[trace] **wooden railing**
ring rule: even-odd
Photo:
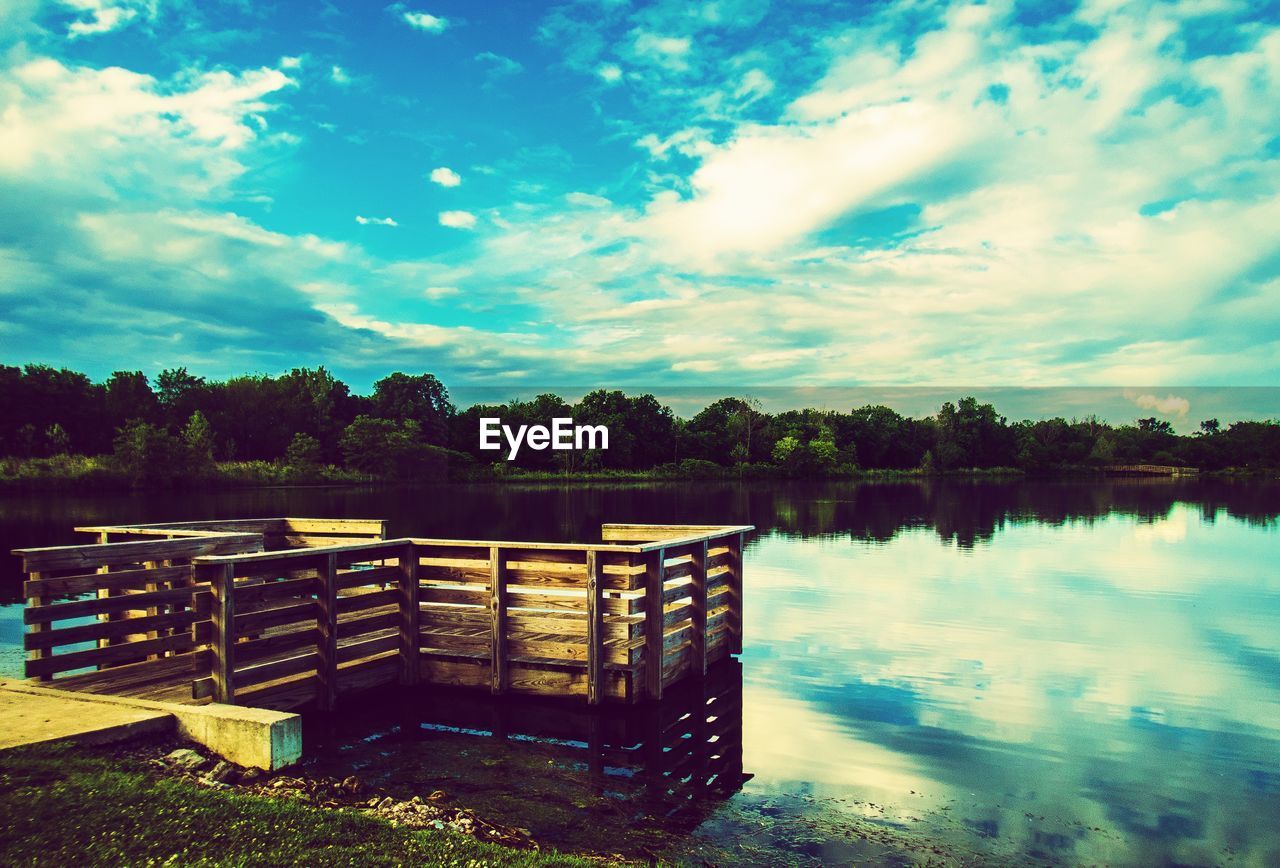
[[[662,698],[665,687],[686,676],[703,676],[710,663],[742,650],[742,545],[749,526],[604,525],[601,544],[574,544],[428,539],[353,541],[355,533],[381,532],[384,523],[299,519],[267,519],[250,521],[82,528],[106,536],[144,537],[187,535],[186,539],[116,543],[73,549],[101,549],[114,565],[139,546],[176,546],[164,560],[173,563],[178,551],[200,551],[164,580],[179,582],[162,597],[77,601],[84,614],[127,613],[126,625],[97,626],[93,638],[124,638],[127,647],[95,658],[51,654],[52,640],[33,630],[27,646],[57,661],[29,660],[28,674],[47,675],[87,665],[106,665],[181,650],[194,652],[193,698],[267,707],[334,707],[341,692],[389,683],[431,683],[484,687],[492,692],[584,696],[589,703]],[[132,582],[150,587],[160,577],[102,573],[75,589],[102,592]],[[43,625],[60,614],[42,595],[30,597],[28,623]],[[187,634],[140,639],[140,631],[180,626]],[[180,609],[170,621],[146,620],[160,604]],[[32,565],[57,550],[21,550]],[[312,547],[272,551],[267,539]],[[90,633],[59,634],[69,641]]]

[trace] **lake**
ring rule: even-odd
[[[446,486],[411,489],[287,489],[205,493],[0,496],[0,542],[5,548],[78,542],[74,524],[282,515],[387,518],[391,535],[567,540],[595,540],[601,522],[755,523],[745,556],[745,646],[740,668],[728,674],[745,782],[736,794],[704,793],[674,838],[648,835],[625,805],[644,776],[580,759],[592,737],[554,736],[555,725],[528,713],[457,696],[390,700],[311,727],[314,768],[335,774],[356,771],[383,786],[410,790],[448,779],[447,790],[556,842],[583,845],[582,810],[637,831],[616,849],[634,856],[651,851],[754,861],[913,861],[936,845],[942,858],[1113,864],[1280,864],[1280,483],[1206,480],[1111,480],[1102,482],[698,483],[613,486]],[[0,608],[0,665],[9,677],[21,672],[19,609]],[[16,559],[5,558],[0,600],[17,601],[20,581]],[[495,773],[468,782],[448,761],[460,756]],[[523,815],[511,792],[549,803],[542,814]],[[646,803],[641,816],[657,826],[668,815]],[[492,738],[514,724],[518,737]]]

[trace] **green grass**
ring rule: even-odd
[[[557,854],[508,849],[449,831],[406,830],[355,812],[319,808],[284,798],[272,798],[204,788],[185,780],[155,776],[131,760],[81,748],[35,747],[0,753],[0,865],[436,865],[584,866],[599,863]]]

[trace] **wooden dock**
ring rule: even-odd
[[[591,705],[661,699],[665,688],[686,678],[702,678],[711,663],[742,651],[742,547],[749,526],[603,525],[600,543],[575,544],[407,538],[386,540],[384,521],[274,518],[76,528],[96,537],[91,545],[16,550],[25,570],[27,675],[62,689],[194,703],[216,702],[288,710],[305,707],[330,710],[349,692],[395,683],[453,685],[504,693],[583,697]]]

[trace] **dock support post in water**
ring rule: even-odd
[[[589,705],[599,705],[603,698],[603,664],[604,652],[603,643],[602,594],[599,559],[596,550],[587,550],[586,555],[587,671],[588,686],[587,695]]]
[[[647,554],[645,558],[646,573],[645,588],[645,629],[646,633],[645,652],[645,677],[648,699],[661,700],[663,692],[664,635],[664,610],[666,549],[660,548]]]
[[[491,693],[502,694],[506,692],[508,685],[508,668],[506,634],[507,584],[506,577],[505,556],[502,548],[494,546],[489,549],[490,570],[491,660]]]
[[[419,594],[418,559],[416,548],[413,544],[406,544],[402,548],[399,558],[400,573],[399,584],[401,593],[400,624],[401,685],[415,685],[419,683],[420,671]]]

